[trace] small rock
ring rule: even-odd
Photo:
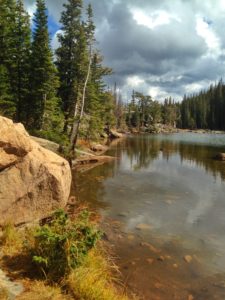
[[[108,148],[109,147],[99,144],[92,144],[94,145],[90,145],[92,146],[90,147],[92,151],[97,152],[102,152],[107,150]]]
[[[189,294],[191,295],[188,295],[188,300],[194,300],[194,299],[193,295]]]
[[[152,201],[145,201],[144,203],[148,205],[152,205]]]
[[[147,246],[147,248],[150,244],[145,242],[142,242],[141,241],[140,246]]]
[[[121,217],[127,217],[128,214],[126,213],[119,213],[118,216]]]
[[[131,265],[135,266],[133,265],[136,265],[136,262],[132,261],[131,264]]]
[[[142,242],[139,244],[142,246],[148,247],[151,252],[156,253],[160,253],[161,251],[160,250],[156,248],[152,245],[150,243]]]
[[[192,260],[192,256],[188,255],[185,255],[184,257],[184,261],[188,263],[190,263]]]
[[[130,234],[127,236],[127,239],[131,241],[135,239],[135,236]]]
[[[163,287],[164,286],[160,283],[155,283],[154,285],[156,289],[159,289]]]
[[[147,230],[151,229],[151,226],[148,224],[140,223],[142,224],[138,224],[136,227],[137,230]]]
[[[171,200],[166,200],[166,202],[165,200],[166,204],[171,205],[173,204],[173,201]]]
[[[166,260],[165,259],[164,256],[161,256],[157,258],[157,260],[162,262]]]
[[[178,265],[177,264],[173,264],[173,268],[178,268]]]
[[[225,153],[218,153],[215,157],[215,159],[222,161],[225,161]]]
[[[150,265],[151,264],[154,262],[154,259],[150,258],[148,258],[147,261]]]

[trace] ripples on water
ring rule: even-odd
[[[148,224],[151,230],[139,233],[148,241],[155,235],[166,242],[176,239],[181,243],[184,248],[202,251],[207,259],[202,258],[202,262],[213,272],[225,270],[225,162],[216,161],[212,158],[219,152],[225,152],[225,134],[198,134],[186,133],[184,134],[158,135],[146,135],[128,138],[112,146],[108,154],[119,157],[115,162],[97,167],[84,174],[76,175],[77,197],[81,200],[88,200],[93,206],[98,207],[102,210],[102,214],[122,221],[126,232],[137,234],[136,227],[140,224]]]

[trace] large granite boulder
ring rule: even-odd
[[[50,212],[58,208],[65,206],[69,196],[71,181],[71,171],[68,162],[56,154],[42,147],[30,138],[22,124],[15,124],[10,120],[0,116],[0,225],[5,222],[11,221],[15,224],[20,223],[27,222],[44,217]]]

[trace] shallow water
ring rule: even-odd
[[[119,158],[114,162],[97,167],[85,173],[75,174],[76,196],[82,201],[88,201],[94,208],[98,208],[103,217],[121,221],[121,232],[126,236],[133,235],[132,240],[120,242],[117,248],[118,255],[123,257],[130,256],[132,261],[137,253],[139,257],[146,258],[152,253],[146,253],[144,247],[139,247],[141,242],[152,243],[174,258],[173,264],[181,265],[183,272],[187,265],[183,263],[182,255],[191,254],[195,259],[197,264],[188,269],[182,276],[186,278],[185,283],[191,282],[191,276],[201,280],[207,276],[220,276],[220,282],[224,280],[224,287],[215,290],[215,285],[211,294],[203,296],[198,290],[191,293],[198,295],[198,299],[220,299],[225,300],[225,278],[222,274],[225,269],[225,162],[216,161],[212,158],[219,152],[225,152],[225,134],[208,134],[186,133],[185,134],[147,135],[129,137],[112,146],[108,154]],[[139,271],[148,268],[150,279],[151,273],[147,264],[143,262],[133,263]],[[168,295],[164,297],[159,291],[160,299],[170,299]],[[179,285],[179,273],[175,281]],[[167,266],[161,273],[167,272]],[[199,288],[203,289],[200,281]],[[175,295],[170,298],[176,299]]]

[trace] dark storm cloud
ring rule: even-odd
[[[108,19],[109,24],[109,28],[106,33],[99,34],[99,38],[102,48],[104,49],[105,57],[108,63],[113,63],[117,68],[120,66],[119,72],[129,75],[129,72],[133,73],[132,71],[140,73],[161,74],[169,70],[173,64],[176,64],[185,66],[206,52],[206,47],[204,41],[195,34],[190,34],[190,31],[195,32],[194,28],[187,28],[187,26],[180,27],[178,22],[157,28],[154,30],[138,25],[133,18],[127,7],[121,4],[116,4]]]
[[[196,0],[191,1],[183,0],[170,1],[166,0],[138,0],[90,0],[84,0],[85,7],[89,1],[93,5],[96,27],[96,33],[98,42],[97,46],[102,52],[105,58],[104,63],[113,68],[114,74],[106,80],[111,86],[116,81],[125,95],[134,88],[146,93],[153,91],[155,97],[162,99],[166,94],[181,98],[184,93],[197,91],[198,88],[204,88],[211,82],[218,80],[225,72],[224,57],[225,37],[223,30],[225,23],[225,6],[222,0],[208,0],[204,1]],[[47,0],[46,2],[50,13],[58,23],[64,0]],[[157,22],[154,26],[136,18],[134,14],[141,11],[144,18]],[[33,5],[34,1],[25,0],[27,6]]]

